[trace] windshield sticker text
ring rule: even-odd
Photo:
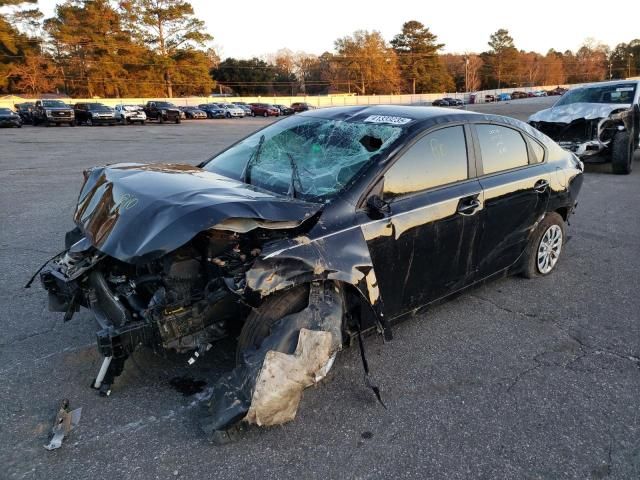
[[[412,119],[408,118],[393,116],[375,115],[371,115],[364,120],[365,123],[384,123],[396,125],[403,125],[412,121]]]

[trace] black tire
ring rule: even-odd
[[[562,248],[566,240],[566,230],[563,218],[557,212],[549,212],[539,224],[530,239],[522,259],[522,268],[521,275],[526,278],[534,278],[540,276],[544,276],[548,275],[554,271],[557,265],[558,259],[548,272],[541,272],[538,266],[537,260],[537,256],[540,244],[546,231],[554,225],[559,226],[562,234],[561,248],[558,257],[562,255]]]
[[[251,114],[252,117],[255,117],[256,115],[254,111],[252,111]]]
[[[265,111],[263,114],[263,115],[265,118],[268,117],[268,112]]]
[[[181,122],[181,121],[180,117],[177,117],[175,121],[176,124],[180,124]]]
[[[276,293],[265,300],[259,308],[251,311],[246,320],[243,326],[237,343],[236,356],[236,365],[239,365],[242,359],[242,352],[251,347],[259,347],[264,338],[268,336],[273,325],[284,316],[301,311],[308,305],[309,289],[308,285],[302,285],[280,293]]]
[[[91,118],[89,117],[85,120],[85,124],[88,126],[94,126],[94,124]]]
[[[159,115],[158,119],[160,124],[163,124],[165,121],[164,117],[161,115]]]
[[[72,121],[68,123],[69,127],[74,127],[76,126],[74,121]]]
[[[226,117],[227,118],[231,118],[231,114],[228,112],[227,111],[225,115]]]
[[[632,143],[630,134],[626,131],[616,133],[612,141],[612,159],[611,161],[613,174],[629,174],[632,170],[632,162],[634,147]]]

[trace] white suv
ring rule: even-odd
[[[123,124],[139,122],[141,124],[145,124],[147,118],[145,113],[141,107],[136,105],[116,105],[114,108],[114,117]]]

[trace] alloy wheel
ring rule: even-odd
[[[537,268],[541,274],[547,274],[554,268],[559,258],[562,249],[563,237],[562,230],[560,226],[553,224],[544,233],[541,239],[537,252]]]

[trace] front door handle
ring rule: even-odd
[[[457,212],[462,215],[473,215],[480,206],[481,204],[477,198],[473,197],[467,197],[461,199],[459,203],[457,208]]]
[[[549,187],[549,183],[547,180],[541,179],[536,182],[534,186],[534,190],[538,193],[545,193],[548,187]]]

